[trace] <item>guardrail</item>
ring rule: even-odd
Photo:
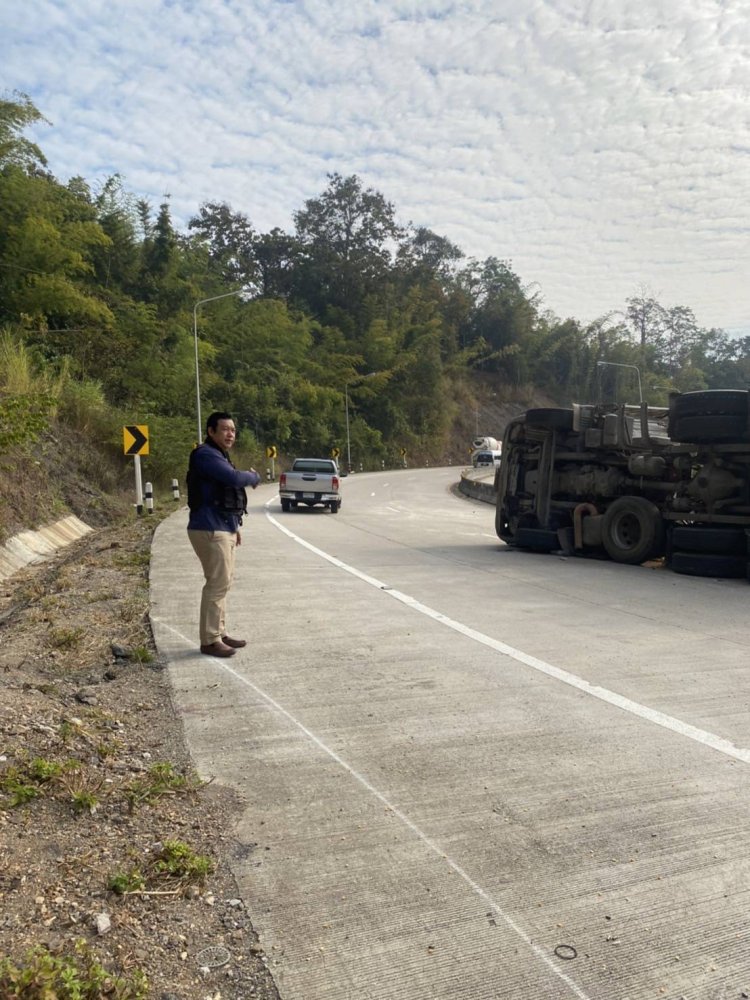
[[[461,478],[458,485],[459,491],[472,498],[494,505],[496,501],[496,493],[494,485],[494,469],[491,475],[493,477],[487,482],[487,471],[467,468],[461,471]]]

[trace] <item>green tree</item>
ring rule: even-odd
[[[696,348],[701,344],[701,334],[692,310],[683,306],[678,306],[662,310],[660,335],[656,347],[655,363],[670,376],[676,376],[683,368]]]
[[[642,366],[647,363],[648,348],[657,344],[662,335],[664,324],[664,309],[645,287],[641,287],[636,294],[627,299],[625,316],[628,325],[635,337],[640,349],[639,355]]]
[[[355,175],[344,178],[339,173],[328,174],[329,186],[319,198],[306,201],[304,208],[294,214],[297,237],[304,253],[297,270],[296,294],[320,317],[329,316],[329,306],[340,309],[355,317],[357,333],[361,334],[366,316],[365,305],[368,294],[380,292],[392,262],[392,244],[399,239],[402,229],[396,224],[394,207],[380,193],[370,188],[363,188],[361,180]]]
[[[166,320],[178,314],[195,296],[195,285],[192,272],[192,260],[186,250],[186,241],[179,236],[173,226],[169,204],[166,199],[160,206],[156,219],[152,221],[149,206],[144,202],[138,202],[137,209],[144,234],[140,249],[141,263],[138,284],[135,291],[135,296],[155,306],[159,319]]]
[[[297,238],[284,232],[278,228],[274,228],[268,233],[258,235],[254,241],[254,250],[262,296],[288,300],[292,294],[295,272],[300,260],[301,248]]]
[[[242,213],[232,211],[226,203],[206,202],[200,208],[198,214],[189,221],[188,227],[208,248],[209,261],[222,282],[230,286],[242,287],[253,283],[258,276],[259,269],[256,261],[255,244],[256,234],[247,216]]]
[[[47,163],[46,159],[38,146],[22,135],[23,131],[30,126],[42,122],[50,124],[34,105],[26,94],[17,91],[0,97],[0,169],[9,166],[14,166],[28,172],[44,167]]]
[[[528,379],[528,357],[523,348],[531,342],[537,320],[537,308],[535,299],[527,294],[518,275],[511,269],[509,262],[490,257],[480,265],[472,264],[462,273],[462,279],[474,298],[474,306],[469,318],[468,342],[487,345],[488,350],[480,362],[482,368],[500,372],[518,385]]]
[[[69,331],[72,340],[89,326],[106,327],[112,323],[112,313],[98,295],[91,255],[108,244],[108,238],[93,218],[89,206],[79,194],[66,189],[48,177],[27,174],[19,167],[11,166],[0,171],[0,262],[7,266],[2,268],[2,299],[0,318],[38,330]]]
[[[134,198],[125,191],[121,177],[117,173],[106,180],[93,202],[97,220],[109,242],[92,255],[98,283],[106,290],[115,288],[130,296],[136,291],[139,274],[140,252],[138,233],[138,215]]]

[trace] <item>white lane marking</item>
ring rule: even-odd
[[[266,511],[267,518],[279,529],[299,544],[341,569],[385,593],[405,605],[459,633],[498,652],[594,697],[650,722],[742,762],[750,764],[750,750],[740,747],[719,736],[632,700],[600,686],[594,685],[579,677],[454,620],[380,581],[362,572],[307,542],[287,529]]]
[[[396,513],[400,513],[402,512],[398,509],[390,506],[386,506],[386,509],[392,512]]]
[[[350,775],[358,783],[374,796],[418,838],[429,850],[443,860],[452,871],[458,875],[527,946],[580,1000],[591,1000],[570,977],[557,968],[545,951],[531,939],[521,927],[494,899],[490,894],[473,880],[470,875],[380,791],[300,721],[291,712],[249,679],[236,671],[225,662],[206,657],[215,666],[224,670],[238,681],[250,688]],[[177,630],[160,619],[153,617],[154,621],[180,638],[189,646],[196,648],[194,643]]]

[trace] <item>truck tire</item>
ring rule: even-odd
[[[730,555],[735,556],[747,554],[747,541],[744,529],[729,527],[713,527],[698,525],[685,526],[678,525],[673,528],[671,535],[672,552],[690,553],[694,552],[718,555]]]
[[[525,412],[525,423],[547,428],[565,430],[572,430],[573,426],[573,408],[534,408]]]
[[[340,501],[336,502],[331,502],[330,506],[330,510],[332,514],[337,514],[339,510],[341,503]]]
[[[647,560],[664,554],[665,532],[664,522],[657,507],[645,498],[628,496],[619,498],[612,503],[605,512],[602,524],[602,543],[605,550],[612,560],[624,564],[637,565]]]
[[[282,512],[289,512],[290,508],[290,501],[287,499],[281,499],[281,508]]]
[[[748,411],[748,391],[739,389],[725,389],[688,392],[675,397],[672,402],[671,411],[676,418],[685,417],[715,415],[746,415]]]
[[[747,560],[745,556],[720,555],[692,552],[673,552],[671,562],[671,569],[678,574],[706,577],[729,578],[744,578],[747,573]]]
[[[674,441],[686,443],[714,443],[729,442],[747,439],[748,427],[747,417],[743,415],[710,414],[698,416],[682,416],[674,419],[671,424],[670,439]]]
[[[716,437],[693,438],[696,426],[691,423],[684,424],[685,420],[690,421],[694,418],[721,417],[725,418],[734,417],[738,423],[706,425],[696,433],[714,435],[718,433],[725,434],[727,430],[720,430],[720,426],[733,428],[727,433],[734,434],[738,432],[734,429],[739,425],[739,434],[747,429],[748,405],[748,390],[729,389],[727,390],[708,390],[685,393],[673,398],[670,404],[668,427],[668,436],[675,441],[706,441],[717,440]]]
[[[560,549],[560,542],[556,531],[537,528],[520,527],[516,532],[509,544],[522,548],[546,552]]]

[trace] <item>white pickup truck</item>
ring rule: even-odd
[[[327,506],[332,513],[337,513],[341,505],[341,497],[339,493],[339,472],[336,462],[330,459],[310,458],[299,458],[294,460],[291,470],[281,473],[279,481],[279,493],[282,511],[287,512],[301,504],[312,507],[318,505]]]

